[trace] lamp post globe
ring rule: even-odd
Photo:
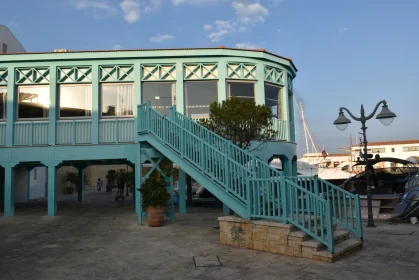
[[[379,119],[382,124],[386,126],[389,126],[393,121],[396,116],[396,114],[395,114],[389,110],[387,104],[385,104],[382,106],[382,110],[376,117],[376,119]]]

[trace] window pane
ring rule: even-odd
[[[101,93],[101,111],[102,116],[132,116],[134,107],[133,100],[133,84],[102,84]]]
[[[234,82],[228,82],[228,96],[229,98],[233,96],[238,97],[241,99],[250,100],[254,101],[255,99],[255,94],[254,83]]]
[[[281,97],[280,93],[281,91],[279,87],[277,87],[265,84],[264,88],[265,92],[265,105],[271,108],[273,116],[276,118],[282,118],[281,113],[281,101],[280,103]]]
[[[49,86],[38,86],[34,87],[18,87],[18,118],[48,118],[49,114]]]
[[[176,102],[175,83],[169,82],[145,82],[142,86],[142,103],[150,101],[152,107],[162,114],[169,115],[169,108],[175,104]]]
[[[7,95],[7,88],[4,87],[0,87],[0,119],[6,119],[6,113]]]
[[[59,90],[60,94],[59,98],[60,106],[60,117],[82,117],[91,116],[91,107],[92,109],[91,101],[91,85],[65,86],[61,85]]]
[[[193,81],[184,83],[185,91],[185,113],[187,116],[199,118],[200,117],[207,117],[210,112],[209,108],[211,103],[218,100],[218,85],[217,81]]]

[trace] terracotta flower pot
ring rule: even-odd
[[[164,217],[165,211],[165,207],[160,207],[148,207],[147,211],[148,213],[148,225],[151,227],[156,227],[163,226]]]

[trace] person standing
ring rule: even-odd
[[[100,178],[98,178],[97,185],[97,191],[100,192],[101,192],[102,184],[102,182]]]

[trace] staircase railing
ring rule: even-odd
[[[313,193],[330,201],[332,209],[332,215],[333,221],[342,226],[355,233],[359,240],[363,238],[362,219],[360,207],[360,199],[359,195],[351,193],[322,179],[317,176],[312,177],[306,176],[299,176],[297,177],[287,177],[292,181],[301,187]]]
[[[306,179],[290,178],[282,176],[280,172],[257,158],[253,155],[214,133],[191,119],[179,113],[172,107],[169,116],[164,116],[151,108],[150,103],[138,105],[138,133],[150,133],[175,152],[183,159],[207,176],[222,190],[228,195],[233,198],[247,210],[247,218],[259,218],[280,219],[293,224],[314,238],[328,246],[329,251],[333,252],[334,248],[332,224],[334,220],[351,229],[352,224],[344,219],[337,218],[336,214],[338,209],[327,196],[322,198],[314,189],[303,184],[315,184]],[[333,189],[333,192],[338,192],[337,187],[322,181],[318,181],[323,188]],[[354,200],[359,206],[359,198]],[[356,231],[360,233],[358,225]],[[362,235],[362,226],[360,234]]]

